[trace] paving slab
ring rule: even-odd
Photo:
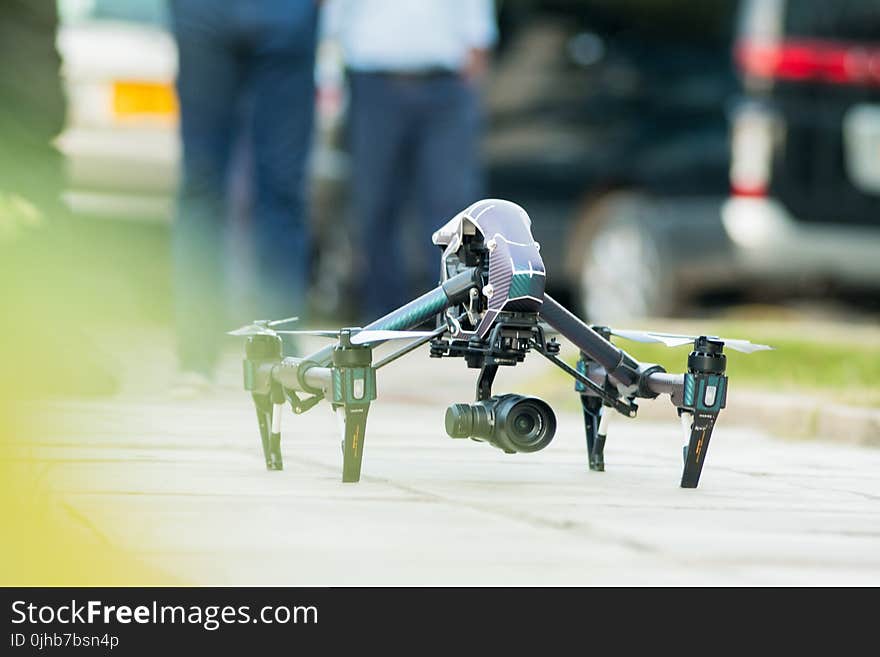
[[[442,419],[447,404],[471,398],[475,376],[458,361],[432,361],[417,355],[380,372],[380,400],[370,409],[362,482],[341,484],[341,454],[336,420],[324,404],[303,416],[284,415],[284,472],[265,472],[253,409],[246,394],[236,389],[238,377],[236,358],[226,361],[218,390],[203,400],[174,401],[157,386],[135,382],[114,399],[56,401],[40,407],[39,422],[16,456],[41,471],[76,519],[103,541],[130,552],[181,581],[197,584],[364,585],[789,584],[880,585],[880,451],[852,445],[789,441],[719,421],[698,490],[680,489],[681,435],[671,407],[668,421],[614,421],[606,452],[607,472],[593,474],[586,465],[580,416],[562,411],[556,438],[548,448],[536,454],[507,455],[484,444],[445,437]],[[500,373],[497,390],[526,392],[538,370],[521,367]]]

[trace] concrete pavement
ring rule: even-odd
[[[208,399],[181,403],[134,384],[116,400],[56,402],[44,410],[28,449],[78,521],[102,541],[119,546],[181,581],[205,584],[298,584],[321,585],[390,584],[880,584],[880,451],[847,445],[787,441],[718,422],[699,490],[680,490],[681,436],[671,406],[667,422],[618,420],[612,426],[606,453],[607,473],[587,472],[580,419],[575,413],[560,413],[557,437],[544,452],[508,456],[486,445],[445,437],[442,420],[446,404],[471,398],[474,375],[460,361],[429,361],[426,354],[417,354],[380,372],[380,397],[369,417],[362,482],[354,485],[340,483],[341,457],[336,422],[325,404],[300,417],[285,416],[284,472],[264,471],[254,414],[247,394],[236,390],[238,362],[231,357],[224,370],[226,385]],[[547,366],[532,356],[533,364],[500,373],[497,391],[529,392],[529,381]]]

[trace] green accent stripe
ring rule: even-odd
[[[384,318],[370,325],[370,329],[395,330],[405,330],[425,320],[428,316],[441,312],[447,304],[447,297],[442,288],[438,288],[424,297],[417,299]]]
[[[533,277],[528,274],[516,274],[512,277],[508,295],[509,300],[525,296],[533,296],[532,291],[534,280],[533,282]]]
[[[684,387],[684,404],[689,407],[692,407],[694,403],[694,379],[693,375],[689,374],[685,374]]]

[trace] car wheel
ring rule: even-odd
[[[674,279],[671,257],[663,255],[667,252],[659,226],[651,222],[650,202],[640,195],[632,193],[614,193],[603,198],[591,206],[584,219],[588,224],[585,238],[581,240],[578,279],[581,306],[590,322],[611,323],[640,318],[669,315],[675,307]]]

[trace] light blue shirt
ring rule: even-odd
[[[384,71],[409,72],[438,68],[458,70],[464,65],[469,50],[490,48],[497,39],[497,28],[492,0],[330,0],[326,3],[324,18],[324,35],[340,42],[348,68],[358,71]]]

